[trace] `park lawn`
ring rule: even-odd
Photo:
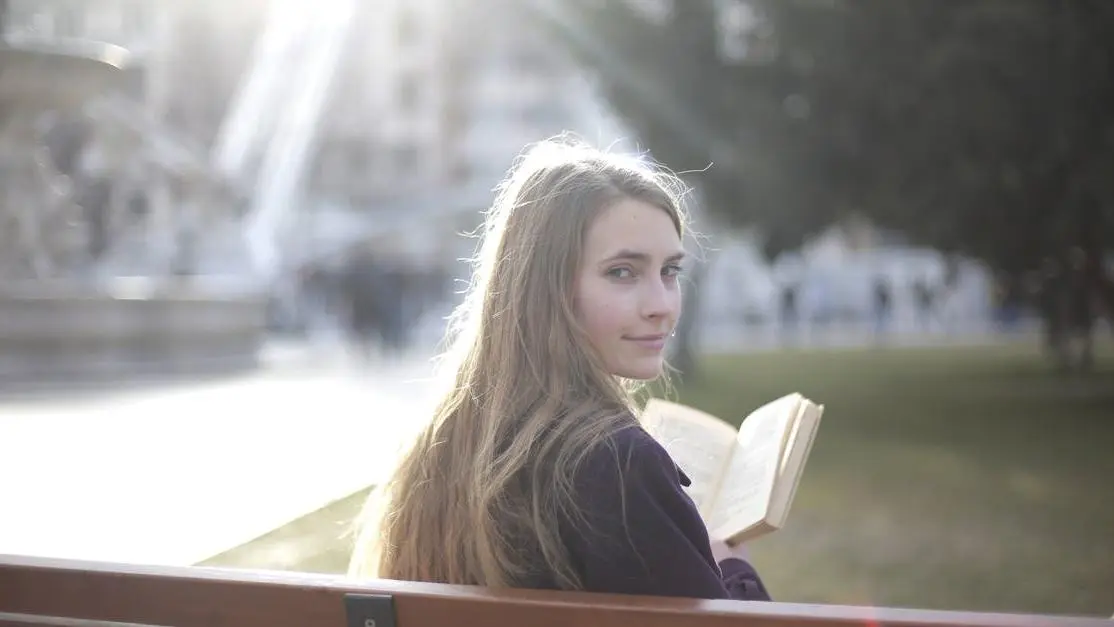
[[[787,392],[798,391],[827,406],[825,416],[786,528],[751,543],[751,554],[776,599],[786,601],[994,611],[1111,615],[1114,611],[1114,351],[1108,343],[1100,351],[1095,374],[1074,378],[1050,374],[1034,345],[1015,344],[990,347],[793,351],[707,357],[701,364],[702,378],[678,387],[677,399],[725,417],[741,420],[750,409]]]

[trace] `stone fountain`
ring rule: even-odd
[[[119,192],[95,215],[79,201],[77,177],[68,176],[52,161],[44,139],[44,119],[86,116],[90,106],[110,101],[124,80],[129,57],[126,49],[99,42],[54,40],[42,42],[0,43],[0,388],[87,380],[119,382],[131,379],[239,371],[256,366],[265,326],[265,300],[261,295],[234,283],[208,281],[194,272],[196,262],[180,227],[168,241],[153,240],[154,228],[136,230],[135,224],[163,218],[160,228],[166,232],[166,211],[147,210],[137,220]],[[133,182],[165,181],[164,205],[180,205],[193,211],[227,192],[194,160],[153,157],[159,150],[150,146],[151,133],[106,128],[102,117],[96,119],[102,179],[129,179]],[[132,242],[146,243],[146,250],[164,253],[165,264],[147,263],[145,272],[125,272],[103,260],[122,257],[102,240],[106,226],[125,222],[133,232]]]

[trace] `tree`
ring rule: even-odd
[[[744,34],[748,57],[727,59],[717,44],[725,40],[721,0],[674,1],[668,18],[655,20],[639,12],[635,3],[586,0],[533,0],[534,14],[563,44],[601,76],[605,94],[660,159],[678,169],[697,170],[711,209],[732,223],[761,226],[771,255],[798,244],[806,235],[852,214],[863,214],[879,224],[901,230],[917,242],[978,257],[1003,272],[1018,273],[1078,245],[1096,253],[1112,235],[1114,188],[1105,173],[1114,165],[1114,40],[1105,36],[1114,26],[1114,4],[1096,0],[982,0],[976,3],[935,3],[922,0],[752,0],[759,26]]]

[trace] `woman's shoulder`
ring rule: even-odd
[[[635,420],[617,426],[586,452],[580,475],[586,479],[596,483],[614,478],[625,483],[632,481],[641,483],[663,481],[669,484],[689,485],[689,481],[663,446]]]
[[[617,427],[610,432],[607,439],[611,446],[632,456],[649,456],[650,458],[659,457],[666,452],[657,440],[636,421],[631,421]]]

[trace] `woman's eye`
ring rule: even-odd
[[[668,277],[676,277],[681,274],[683,270],[682,266],[675,264],[671,264],[666,266],[662,270],[662,275]]]
[[[633,271],[629,268],[625,267],[618,267],[608,270],[607,275],[612,278],[623,279],[632,278],[634,275]]]

